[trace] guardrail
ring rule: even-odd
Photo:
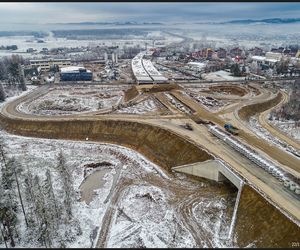
[[[261,154],[249,146],[245,144],[236,138],[225,131],[221,129],[215,125],[208,125],[208,131],[217,137],[222,140],[241,154],[269,173],[279,181],[282,182],[284,181],[284,186],[295,192],[296,194],[300,194],[300,179],[289,171],[283,168],[277,164]]]

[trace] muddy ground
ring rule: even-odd
[[[86,140],[107,142],[125,146],[136,150],[144,155],[153,162],[162,167],[176,183],[176,178],[170,170],[171,167],[214,159],[214,157],[199,147],[189,142],[170,131],[154,126],[135,122],[107,120],[91,121],[33,121],[17,120],[1,117],[0,122],[1,128],[11,133],[25,136],[73,140]],[[250,187],[246,185],[243,190],[241,195],[234,234],[235,239],[234,244],[238,247],[292,247],[291,241],[300,242],[300,228],[263,197]],[[143,181],[154,184],[164,189],[171,189],[175,196],[171,202],[178,204],[177,211],[185,228],[189,230],[196,242],[193,246],[210,247],[214,246],[212,237],[208,236],[206,244],[200,241],[205,236],[201,227],[201,218],[214,218],[214,208],[204,209],[204,205],[199,207],[200,218],[189,218],[190,212],[196,205],[202,204],[199,195],[195,194],[195,189],[191,190],[177,186],[168,185],[168,182],[160,182],[155,178],[147,176]],[[264,103],[254,104],[240,109],[239,116],[243,119],[248,120],[250,116],[274,106],[281,100],[280,92],[276,98]],[[202,118],[223,126],[225,122],[211,113],[202,109],[191,100],[181,96],[180,99],[195,109],[198,118]],[[105,240],[108,234],[112,217],[116,211],[112,210],[106,216],[105,223],[101,229],[101,235],[97,247],[105,247]],[[274,148],[266,143],[254,138],[248,134],[241,132],[240,137],[264,148],[269,154],[274,153]],[[134,180],[121,179],[116,188],[116,195],[112,199],[112,204],[118,204],[118,199],[124,189],[131,185]],[[155,92],[170,91],[183,88],[173,85],[161,85],[157,88],[149,89],[150,93]],[[216,193],[220,192],[231,193],[225,185],[220,190],[213,187],[221,184],[210,181],[209,187]],[[138,96],[138,89],[134,87],[125,93],[126,101]],[[240,96],[248,94],[240,89],[225,89]],[[190,178],[196,186],[203,181],[194,177]],[[144,197],[137,197],[137,199],[146,199],[151,200],[146,193]],[[137,243],[132,247],[143,247],[142,243]],[[228,209],[228,214],[233,214],[232,206]],[[181,235],[184,235],[184,229],[179,226],[178,230],[182,230]],[[223,87],[212,91],[224,91]],[[236,189],[231,196],[236,196]],[[228,217],[224,223],[228,225]],[[138,236],[134,241],[139,242]],[[215,230],[213,225],[210,230]],[[179,97],[179,93],[173,94]],[[285,155],[279,150],[279,154]],[[203,211],[207,213],[204,217]]]

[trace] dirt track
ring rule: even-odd
[[[209,133],[204,125],[197,125],[192,121],[188,117],[184,112],[180,111],[170,104],[167,99],[160,91],[171,91],[175,97],[181,100],[196,111],[194,114],[203,120],[210,121],[222,127],[228,122],[232,123],[240,129],[238,138],[247,143],[255,148],[261,153],[266,155],[273,160],[281,164],[296,175],[300,176],[300,160],[259,138],[254,133],[239,117],[235,116],[234,112],[239,106],[265,101],[274,97],[270,90],[262,90],[263,94],[250,98],[252,100],[243,100],[228,106],[223,109],[218,113],[214,114],[206,110],[187,97],[180,94],[173,89],[165,87],[161,89],[154,89],[148,92],[153,94],[172,111],[172,115],[161,116],[123,115],[95,115],[95,112],[78,115],[46,117],[29,116],[25,114],[20,114],[15,110],[15,106],[22,100],[27,99],[25,97],[15,101],[10,104],[3,107],[2,111],[5,115],[13,119],[4,123],[2,118],[2,124],[6,123],[5,129],[13,133],[20,134],[41,137],[44,133],[46,138],[57,138],[79,140],[83,140],[87,135],[91,140],[112,142],[123,145],[132,147],[144,154],[159,165],[172,166],[175,164],[186,164],[186,160],[189,159],[193,162],[200,160],[190,158],[195,154],[187,147],[185,151],[186,157],[175,152],[183,152],[179,142],[175,140],[172,146],[175,150],[173,153],[165,151],[170,147],[170,138],[165,137],[165,143],[161,145],[161,150],[154,149],[157,142],[162,143],[166,132],[153,131],[150,128],[156,125],[160,128],[167,129],[194,143],[201,145],[218,157],[227,162],[279,204],[300,220],[300,210],[299,212],[300,201],[289,194],[280,194],[282,185],[272,180],[268,181],[270,175],[260,172],[261,169],[252,165],[236,152],[224,143],[219,141]],[[125,131],[121,131],[122,126],[111,126],[120,122],[125,125],[126,121],[133,123],[143,124],[150,129],[144,132],[141,125],[131,127],[131,133],[124,125]],[[194,131],[189,131],[179,126],[185,122],[183,121],[188,121],[194,127]],[[283,99],[279,98],[274,101],[268,107],[285,102],[285,96],[283,95]],[[267,128],[264,118],[266,111],[260,115],[260,122]],[[137,102],[142,100],[147,97],[147,92],[136,98]],[[128,93],[131,98],[139,96],[134,90]],[[152,154],[149,150],[149,147],[145,140],[151,140]],[[42,88],[31,94],[41,93],[47,89]],[[58,128],[61,135],[53,136]],[[103,240],[99,243],[102,247],[106,236],[105,233]],[[66,125],[64,130],[61,128],[62,123]],[[142,140],[136,134],[144,136]],[[98,126],[86,124],[97,124],[97,120],[99,124]],[[242,100],[239,96],[235,101]],[[102,128],[102,123],[107,125]],[[160,153],[155,155],[155,151]],[[20,118],[28,121],[19,120]],[[47,120],[48,122],[40,122]],[[128,142],[124,144],[124,140]]]

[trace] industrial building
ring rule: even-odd
[[[59,68],[62,68],[71,66],[71,59],[56,59],[48,58],[50,59],[42,60],[30,60],[30,62],[31,68],[35,67],[39,67],[43,70],[41,71],[50,71],[50,69],[53,69],[57,64]]]
[[[92,79],[93,73],[89,70],[88,70],[83,67],[79,67],[71,66],[73,67],[69,67],[63,68],[61,70],[61,75],[62,81],[92,81]]]

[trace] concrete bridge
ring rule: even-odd
[[[181,166],[173,167],[172,170],[189,174],[197,176],[216,181],[223,181],[228,180],[232,183],[239,189],[240,189],[242,181],[241,178],[240,178],[218,160],[212,160],[210,161],[200,162]]]

